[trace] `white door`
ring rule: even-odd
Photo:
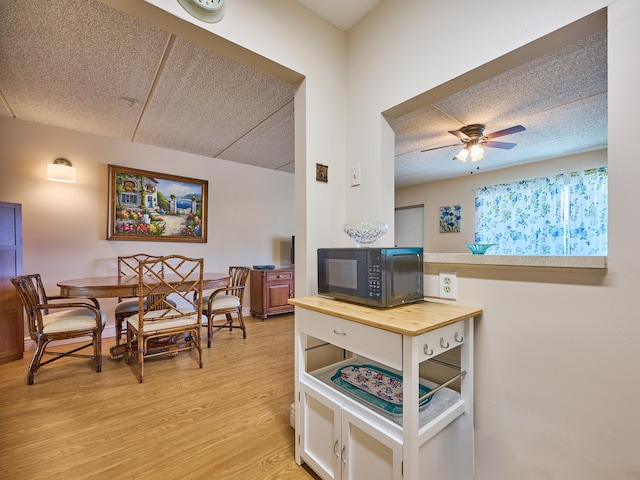
[[[415,205],[415,206],[395,208],[395,247],[424,247],[424,205]]]

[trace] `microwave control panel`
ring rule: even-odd
[[[382,274],[381,259],[379,255],[374,255],[372,251],[372,255],[370,257],[370,262],[368,266],[368,277],[369,293],[369,297],[375,299],[380,299],[382,295]]]

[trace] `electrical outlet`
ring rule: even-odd
[[[439,285],[440,297],[446,299],[451,299],[455,300],[457,297],[457,287],[456,274],[454,273],[440,272],[439,277]]]

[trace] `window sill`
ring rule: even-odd
[[[530,256],[508,255],[473,255],[469,253],[424,253],[423,262],[430,264],[439,264],[471,266],[490,266],[524,268],[532,268],[575,269],[606,272],[607,268],[607,256]]]

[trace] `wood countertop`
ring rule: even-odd
[[[318,296],[309,296],[289,299],[289,303],[296,306],[323,313],[400,334],[414,336],[463,320],[480,315],[483,310],[479,308],[438,303],[427,301],[418,302],[389,308],[374,308]]]

